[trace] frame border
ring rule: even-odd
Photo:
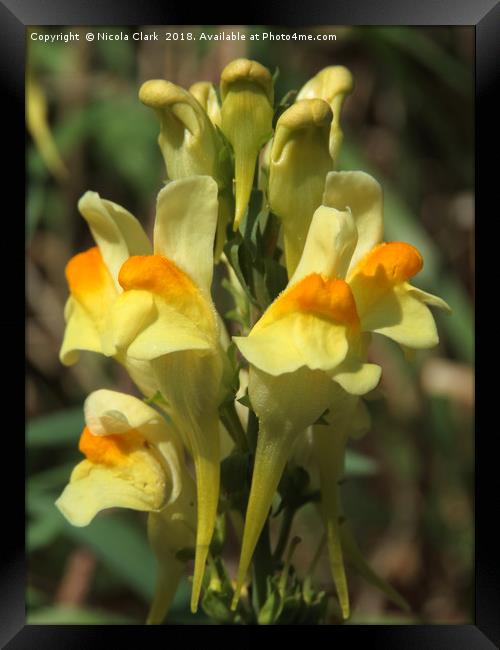
[[[497,184],[496,167],[487,165],[480,156],[492,142],[498,111],[494,96],[497,69],[500,58],[500,3],[496,0],[477,0],[473,3],[462,0],[420,0],[417,4],[395,0],[357,0],[355,7],[347,0],[323,5],[321,0],[311,0],[307,3],[268,4],[263,12],[254,4],[246,17],[239,16],[232,24],[260,24],[289,25],[348,24],[353,25],[472,25],[476,28],[476,209],[482,212],[499,202],[493,195]],[[487,495],[496,495],[491,477],[498,478],[491,438],[476,436],[475,453],[476,468],[475,485],[475,536],[476,554],[475,625],[361,625],[336,627],[336,637],[350,642],[367,640],[374,647],[419,649],[423,648],[488,650],[500,646],[500,581],[497,561],[498,543],[488,526],[492,504]],[[24,187],[25,163],[19,132],[24,128],[24,110],[25,28],[29,25],[75,25],[190,24],[193,19],[186,7],[175,1],[163,8],[154,0],[108,0],[98,5],[84,0],[44,0],[0,0],[0,75],[8,101],[6,125],[16,124],[17,128],[7,129],[13,145],[5,151],[17,153],[14,170],[9,164],[11,178]],[[20,517],[14,534],[7,535],[7,547],[1,557],[0,645],[10,650],[59,647],[75,649],[107,646],[121,637],[130,644],[144,634],[150,639],[166,640],[161,627],[129,626],[27,626],[24,600],[26,577],[24,553],[24,517]],[[197,18],[208,18],[207,24],[228,24],[228,15],[218,22],[213,7],[209,9],[196,9]],[[0,327],[10,336],[17,328],[14,322],[1,320]],[[314,632],[327,640],[332,638],[324,628],[318,627]],[[13,493],[12,481],[9,477],[3,494]],[[23,477],[18,475],[16,489],[21,494]],[[249,638],[247,630],[242,638],[233,626],[237,639]],[[175,627],[170,627],[169,642],[175,635]]]

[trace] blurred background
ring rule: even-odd
[[[28,623],[143,623],[152,592],[155,566],[146,540],[144,515],[122,510],[101,514],[90,526],[78,529],[68,525],[53,504],[67,481],[72,468],[82,458],[76,446],[83,425],[82,402],[90,391],[104,387],[136,393],[132,384],[114,363],[87,353],[73,368],[62,367],[57,356],[64,332],[63,307],[68,294],[63,268],[70,257],[94,244],[76,206],[80,196],[89,188],[132,211],[151,234],[156,196],[164,178],[164,167],[156,141],[159,129],[156,116],[136,98],[142,81],[161,77],[186,87],[199,80],[218,82],[223,66],[236,57],[252,57],[279,74],[276,83],[277,101],[290,89],[297,89],[325,65],[343,64],[351,69],[357,86],[343,108],[344,142],[340,169],[361,169],[373,174],[384,187],[386,239],[407,241],[421,250],[426,264],[414,284],[447,300],[454,311],[451,317],[435,313],[441,339],[438,349],[421,353],[409,364],[394,343],[375,336],[370,357],[384,368],[381,386],[368,400],[373,422],[371,433],[351,447],[343,493],[346,511],[370,565],[406,597],[413,613],[403,615],[374,588],[349,574],[354,614],[348,623],[468,623],[473,621],[473,522],[474,188],[474,28],[339,27],[303,28],[245,27],[126,27],[118,28],[30,28],[27,39],[30,136],[27,141],[27,462]],[[319,518],[307,505],[296,520],[294,531],[303,540],[294,554],[298,571],[309,562],[318,542]],[[189,585],[186,580],[179,589],[168,623],[207,623],[202,612],[193,618],[188,611]],[[250,33],[335,34],[336,41],[249,41]],[[180,35],[206,33],[246,33],[247,41],[186,41]],[[41,34],[79,33],[80,41],[47,43],[29,40],[30,32]],[[132,41],[132,32],[178,32],[178,41]],[[86,42],[86,31],[129,34],[129,40]],[[317,566],[316,581],[331,590],[326,554]],[[56,145],[50,143],[43,120],[44,111]],[[228,565],[237,563],[237,547],[229,550]]]

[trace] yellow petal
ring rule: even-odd
[[[104,353],[105,343],[106,322],[108,318],[108,311],[113,304],[118,294],[112,278],[103,261],[101,253],[96,246],[84,252],[78,254],[71,258],[66,267],[66,277],[70,290],[71,295],[66,304],[65,310],[66,330],[60,353],[61,361],[69,366],[78,360],[78,350],[87,350]]]
[[[87,222],[101,253],[104,262],[111,275],[119,292],[118,276],[119,270],[124,261],[131,255],[148,255],[151,251],[151,245],[141,225],[133,215],[118,204],[102,199],[97,192],[87,191],[80,199],[78,205],[79,211]]]
[[[409,348],[416,349],[428,349],[438,344],[439,338],[435,322],[430,309],[416,298],[402,286],[397,286],[383,297],[366,315],[362,322],[363,329],[382,334]]]
[[[145,257],[130,257],[121,268],[119,279],[125,292],[148,292],[153,295],[153,301],[156,309],[161,310],[163,306],[175,311],[188,320],[216,344],[218,336],[216,313],[212,302],[206,299],[192,279],[170,260],[159,255],[150,255]],[[138,294],[134,293],[134,302]]]
[[[251,364],[274,376],[293,372],[306,365],[309,369],[332,370],[341,364],[348,351],[348,344],[346,326],[335,324],[311,314],[293,313],[286,316],[247,337],[232,337],[240,351]]]
[[[331,172],[327,175],[323,200],[323,204],[341,211],[349,209],[352,215],[357,231],[357,244],[349,264],[349,270],[353,268],[362,257],[375,246],[381,242],[383,234],[383,197],[381,185],[370,175],[361,171],[346,171],[344,172]]]
[[[449,314],[452,311],[449,305],[442,299],[432,294],[426,292],[420,289],[407,284],[406,289],[411,296],[428,305],[434,307],[441,309]]]
[[[185,350],[211,350],[213,343],[205,332],[198,327],[192,321],[169,306],[158,301],[157,312],[157,318],[141,330],[134,339],[127,349],[127,355],[132,358],[149,361],[170,353]]]
[[[372,390],[378,385],[381,375],[381,367],[375,364],[367,363],[363,363],[357,356],[350,354],[342,364],[335,369],[331,375],[336,382],[347,392],[353,395],[363,395]]]
[[[350,210],[340,211],[331,207],[320,206],[314,213],[300,261],[290,281],[290,286],[312,273],[319,273],[331,278],[335,277],[340,278],[344,277],[357,242],[358,234]]]
[[[136,430],[150,443],[157,446],[161,443],[173,441],[179,451],[182,449],[172,422],[142,400],[127,394],[106,389],[101,389],[91,393],[85,401],[84,406],[85,422],[94,435],[101,436],[126,433],[131,430]]]
[[[98,331],[93,321],[83,307],[70,296],[67,301],[65,308],[65,314],[66,326],[63,341],[60,352],[60,360],[65,365],[72,365],[77,362],[80,350],[85,350],[95,352],[101,352],[101,339]]]
[[[349,287],[343,280],[332,280],[316,273],[312,273],[285,290],[266,311],[247,337],[235,337],[234,339],[240,350],[250,363],[270,374],[277,375],[287,372],[292,372],[303,366],[332,371],[345,359],[349,345],[349,337],[356,336],[358,329],[358,320],[355,303]]]
[[[209,299],[213,272],[213,252],[218,213],[217,185],[213,178],[206,176],[196,176],[169,183],[158,195],[154,237],[155,253],[169,259],[193,281]]]
[[[130,290],[120,294],[111,307],[106,322],[103,338],[103,351],[108,356],[119,356],[118,351],[127,349],[130,344],[143,329],[154,323],[158,316],[153,296],[150,292],[141,290]]]

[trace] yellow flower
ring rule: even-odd
[[[246,211],[252,188],[257,157],[261,148],[272,135],[273,102],[274,98],[273,81],[270,72],[258,62],[245,59],[236,59],[226,66],[221,75],[220,89],[222,102],[221,113],[221,129],[233,148],[235,160],[235,185],[236,207],[233,227],[236,231]]]
[[[83,350],[107,354],[108,322],[111,307],[122,290],[118,280],[118,273],[121,266],[130,255],[147,254],[151,252],[151,245],[139,222],[124,208],[113,202],[103,199],[95,192],[86,192],[80,200],[78,206],[83,218],[87,221],[97,246],[76,255],[66,265],[66,276],[70,291],[70,296],[65,307],[66,330],[60,352],[60,358],[63,364],[70,365],[75,364],[79,357],[79,351]],[[145,395],[150,396],[154,395],[158,389],[149,373],[148,364],[127,359],[116,353],[115,358],[124,365],[134,381]]]
[[[329,136],[332,119],[332,112],[327,102],[320,99],[307,99],[295,103],[280,116],[277,123],[270,153],[268,189],[267,193],[270,209],[282,220],[284,231],[285,257],[288,274],[291,277],[300,259],[314,211],[321,205],[327,173],[333,169],[333,164],[329,150]]]
[[[89,223],[98,247],[74,257],[66,267],[71,294],[67,310],[67,328],[61,352],[62,362],[75,363],[78,349],[93,350],[115,358],[122,363],[145,394],[153,395],[159,390],[166,403],[166,408],[194,460],[198,495],[198,518],[192,608],[197,606],[209,545],[214,529],[219,491],[220,440],[218,406],[224,396],[225,366],[228,362],[221,343],[221,326],[210,293],[213,271],[213,247],[218,214],[217,183],[209,176],[195,176],[168,183],[158,196],[154,235],[154,252],[137,221],[122,208],[89,192],[80,200],[80,210]]]
[[[256,455],[234,602],[235,606],[255,547],[287,460],[298,436],[328,409],[337,417],[336,410],[351,417],[357,400],[351,397],[365,394],[376,386],[380,377],[380,367],[364,362],[370,332],[380,332],[411,348],[433,347],[438,340],[435,324],[427,304],[447,308],[444,301],[411,286],[407,281],[422,268],[422,258],[414,247],[398,242],[380,243],[383,227],[381,186],[371,177],[363,172],[329,172],[323,202],[314,214],[300,262],[286,289],[270,306],[246,338],[235,337],[237,345],[250,364],[249,398],[260,424]],[[335,566],[334,574],[345,613],[349,611],[340,574]],[[324,506],[331,520],[336,502],[330,501]],[[339,406],[339,392],[347,396],[348,406]],[[334,549],[332,562],[339,564],[339,552]]]
[[[337,167],[341,147],[343,138],[343,134],[340,125],[340,117],[343,103],[346,96],[352,92],[354,84],[352,75],[348,69],[343,66],[330,66],[323,69],[307,82],[298,93],[297,100],[319,98],[327,101],[330,105],[333,112],[333,119],[330,132],[330,152],[333,162],[334,167]]]
[[[158,571],[155,595],[148,617],[148,623],[161,623],[169,608],[184,570],[184,564],[175,556],[179,550],[193,546],[195,537],[195,485],[184,465],[181,443],[172,427],[158,412],[135,397],[108,390],[97,390],[87,398],[84,408],[86,425],[80,439],[79,448],[86,458],[75,467],[68,483],[55,505],[74,526],[87,526],[102,509],[121,507],[148,512],[148,534],[158,562]]]

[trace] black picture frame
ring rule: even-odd
[[[0,76],[4,90],[4,141],[10,137],[8,175],[10,192],[16,202],[18,212],[24,185],[24,141],[20,132],[24,128],[24,86],[25,28],[29,25],[89,25],[192,24],[193,19],[206,20],[206,24],[355,25],[474,25],[476,34],[476,212],[486,219],[494,204],[495,170],[483,156],[498,138],[494,120],[498,113],[494,99],[500,55],[500,4],[495,0],[420,0],[416,2],[397,0],[339,0],[327,4],[313,0],[306,3],[268,4],[264,12],[253,2],[246,15],[221,14],[214,6],[195,9],[172,2],[164,5],[154,0],[111,0],[99,3],[81,0],[1,0],[0,5]],[[483,431],[479,426],[476,435],[475,563],[476,591],[475,625],[396,626],[378,625],[336,626],[333,637],[325,627],[314,629],[314,635],[324,636],[335,642],[361,643],[366,640],[371,646],[384,648],[478,650],[500,647],[500,626],[499,573],[496,557],[498,544],[491,525],[497,505],[498,471],[494,468],[495,425]],[[1,537],[7,546],[0,557],[0,645],[9,649],[58,648],[93,648],[116,643],[119,635],[129,644],[147,638],[170,644],[182,639],[180,629],[170,628],[168,634],[160,628],[136,626],[38,626],[25,624],[25,602],[24,517],[15,515]],[[24,478],[17,469],[14,480],[7,478],[3,494],[11,494],[20,513]],[[14,334],[20,327],[16,322],[1,318],[0,331]],[[23,438],[19,435],[10,452],[22,459]],[[231,628],[229,633],[241,640],[252,638],[252,632]]]

